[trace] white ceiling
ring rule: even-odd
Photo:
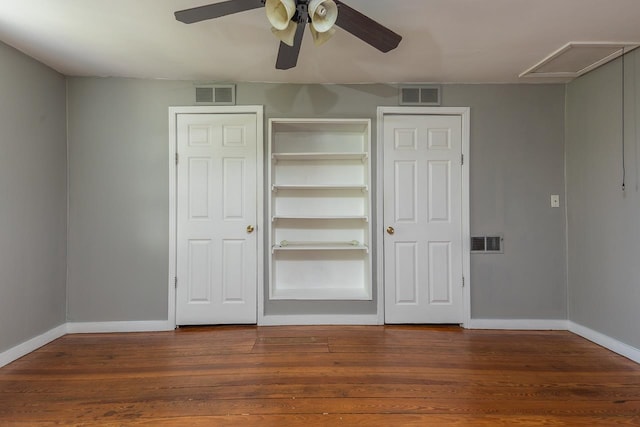
[[[640,42],[640,0],[343,0],[349,5],[402,35],[403,39],[396,50],[383,54],[341,29],[323,46],[315,47],[307,31],[297,67],[286,72],[274,68],[279,43],[272,35],[263,8],[189,25],[177,22],[172,15],[174,11],[212,3],[219,0],[0,0],[0,39],[66,75],[75,76],[110,76],[204,81],[322,83],[401,82],[427,82],[494,83],[532,82],[536,80],[517,78],[519,74],[570,41]]]

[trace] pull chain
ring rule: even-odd
[[[623,46],[622,50],[622,54],[621,63],[622,67],[621,74],[621,86],[622,92],[621,97],[622,101],[621,108],[622,112],[621,116],[622,134],[622,185],[622,191],[625,192],[626,182],[626,176],[625,153],[625,51]]]

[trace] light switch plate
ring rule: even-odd
[[[551,207],[554,208],[559,208],[560,206],[560,202],[559,195],[551,195]]]

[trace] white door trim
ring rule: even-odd
[[[255,114],[257,121],[257,155],[256,159],[257,187],[257,259],[257,312],[259,320],[262,312],[264,287],[264,234],[262,229],[264,225],[263,201],[264,197],[264,147],[264,117],[263,106],[184,106],[182,107],[169,107],[169,260],[168,283],[168,323],[175,328],[176,324],[176,297],[175,280],[177,273],[177,206],[176,202],[177,186],[176,164],[177,142],[177,115],[182,114]]]
[[[456,115],[461,117],[462,123],[462,151],[464,158],[462,169],[462,269],[465,285],[463,291],[463,327],[467,326],[471,320],[470,297],[470,227],[469,204],[469,162],[470,132],[470,107],[377,107],[377,143],[376,180],[377,192],[376,217],[377,265],[376,277],[377,287],[377,307],[379,323],[383,324],[385,320],[384,315],[384,252],[383,247],[384,237],[382,224],[383,218],[383,197],[382,193],[384,186],[383,180],[384,172],[384,117],[390,115]]]

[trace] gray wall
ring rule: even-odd
[[[69,321],[152,320],[166,319],[167,307],[168,233],[168,106],[193,105],[194,91],[193,82],[84,78],[70,78],[68,87],[70,176],[69,291]],[[564,85],[451,85],[443,87],[444,106],[471,106],[471,232],[500,232],[505,234],[505,255],[474,255],[472,261],[472,311],[475,318],[565,318],[566,300],[565,293],[564,210],[549,208],[549,194],[563,194]],[[366,117],[375,119],[377,106],[397,105],[397,89],[386,85],[333,86],[274,84],[239,84],[237,94],[238,103],[265,105],[265,117]],[[266,305],[267,314],[302,313],[375,313],[376,302],[279,302]]]
[[[70,78],[68,85],[69,205],[68,262],[68,322],[158,320],[167,319],[168,231],[168,104],[187,102],[178,85],[154,81]]]
[[[0,352],[65,323],[66,289],[66,147],[65,78],[48,68],[4,44],[0,44]]]
[[[472,235],[504,233],[504,254],[471,254],[471,318],[566,319],[566,282],[564,176],[564,85],[466,85],[447,87],[445,94],[446,104],[471,106],[470,225]],[[550,208],[550,194],[560,194],[561,208]]]
[[[624,342],[636,348],[640,348],[640,257],[639,133],[640,123],[640,53],[636,51],[627,55],[625,61],[625,143],[627,178],[626,192],[621,191],[622,175],[622,75],[621,60],[615,61],[572,82],[567,88],[566,178],[568,201],[568,266],[569,316],[572,321]]]

